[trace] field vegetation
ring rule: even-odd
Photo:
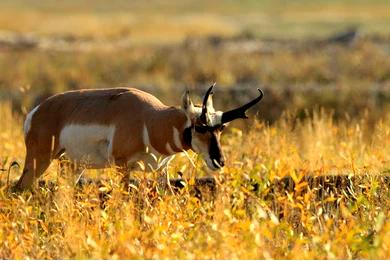
[[[288,4],[284,1],[191,1],[109,1],[49,1],[5,0],[0,2],[0,257],[4,259],[107,259],[216,259],[390,259],[390,41],[390,5],[385,1],[296,1]],[[134,86],[151,92],[168,104],[179,104],[182,91],[188,87],[198,102],[205,88],[216,81],[217,87],[214,99],[217,108],[226,109],[239,105],[256,95],[256,87],[265,91],[264,100],[252,111],[251,120],[230,125],[222,137],[222,145],[227,159],[226,166],[219,172],[210,172],[193,152],[177,155],[163,172],[137,171],[131,174],[140,184],[127,190],[120,181],[123,174],[114,168],[103,170],[88,170],[83,175],[90,183],[75,185],[77,177],[65,164],[54,162],[32,191],[13,193],[12,186],[21,174],[25,152],[22,127],[25,114],[38,102],[50,94],[71,89]],[[159,181],[167,174],[171,178],[183,177],[187,182],[183,189],[150,184],[145,179]],[[197,186],[196,177],[215,177],[215,186]]]
[[[179,170],[189,182],[188,187],[173,194],[170,190],[156,190],[141,185],[136,191],[128,192],[120,183],[120,174],[113,169],[102,171],[87,171],[86,176],[104,181],[100,185],[92,184],[80,188],[74,185],[76,177],[69,171],[61,175],[57,164],[53,164],[43,179],[53,181],[55,186],[37,186],[32,193],[10,194],[6,185],[6,173],[2,174],[1,207],[1,240],[0,257],[5,258],[164,258],[285,258],[320,258],[373,258],[384,259],[389,257],[389,179],[384,179],[389,173],[390,138],[389,115],[371,128],[365,119],[355,120],[348,119],[335,123],[329,114],[318,112],[312,118],[297,122],[287,116],[280,119],[272,126],[259,122],[254,123],[250,131],[244,133],[238,129],[232,129],[222,138],[228,161],[223,171],[213,174],[217,181],[217,192],[202,191],[202,198],[191,193],[193,178],[209,174],[193,154],[194,167],[186,156],[178,156],[168,167],[169,176],[176,177]],[[4,168],[12,159],[21,162],[24,153],[20,119],[14,119],[9,106],[2,105],[1,116],[12,123],[1,132],[1,158],[6,159]],[[304,178],[311,175],[350,175],[360,180],[355,186],[324,188],[319,184],[313,186]],[[275,183],[285,177],[291,177],[296,185],[292,191]],[[142,181],[145,177],[157,179],[161,174],[138,172],[132,175]],[[14,166],[11,175],[11,181],[21,172]],[[109,195],[102,197],[109,190]]]

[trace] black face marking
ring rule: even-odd
[[[203,134],[207,132],[223,131],[221,130],[223,130],[225,126],[224,124],[220,124],[218,125],[213,126],[201,125],[195,125],[194,127],[196,132]]]
[[[183,134],[183,139],[186,144],[190,147],[191,146],[192,138],[192,133],[191,131],[193,127],[197,133],[204,134],[207,132],[211,132],[212,133],[218,131],[222,131],[225,127],[224,123],[220,125],[217,125],[212,127],[205,125],[195,125],[191,127],[185,128]]]
[[[221,146],[216,133],[212,133],[211,136],[209,147],[209,154],[213,165],[217,168],[223,167],[224,165],[224,158],[222,152]],[[221,166],[218,166],[214,163],[214,159],[215,161]]]
[[[204,125],[195,125],[194,127],[196,132],[203,134],[205,134],[208,130],[209,132],[209,127],[208,127]]]
[[[189,147],[191,147],[192,139],[192,127],[187,127],[189,128],[185,128],[183,134],[183,140],[185,144]]]
[[[208,152],[211,162],[214,167],[218,169],[224,166],[224,158],[221,146],[219,140],[219,136],[220,132],[225,128],[225,124],[221,124],[213,126],[208,126],[204,124],[196,124],[191,126],[184,129],[183,135],[183,139],[185,143],[188,147],[192,147],[192,129],[197,133],[206,135],[207,131],[210,138],[208,148]]]

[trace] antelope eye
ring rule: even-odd
[[[202,134],[206,133],[208,129],[207,130],[207,126],[196,125],[195,127],[195,131]]]

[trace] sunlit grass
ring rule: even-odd
[[[359,25],[363,32],[389,33],[389,5],[387,1],[318,1],[314,2],[305,0],[288,3],[284,1],[226,1],[195,1],[191,0],[183,1],[127,1],[117,0],[108,2],[104,1],[68,1],[57,3],[50,1],[39,1],[39,3],[22,0],[13,1],[5,0],[0,2],[0,31],[9,31],[59,36],[68,35],[79,37],[110,38],[127,37],[135,43],[151,43],[180,42],[188,36],[201,36],[213,34],[222,35],[231,35],[244,30],[249,30],[258,35],[289,38],[293,37],[322,36],[351,25]]]
[[[5,259],[217,259],[390,259],[390,188],[390,119],[388,97],[390,62],[386,36],[390,28],[389,2],[385,1],[285,1],[121,1],[85,0],[49,1],[2,0],[0,4],[0,37],[13,36],[17,33],[38,38],[43,43],[52,44],[51,48],[22,49],[0,49],[0,258]],[[225,168],[218,172],[210,172],[194,153],[177,155],[167,168],[170,177],[177,177],[180,171],[189,184],[182,191],[150,187],[144,179],[159,180],[164,173],[135,171],[130,174],[141,182],[129,192],[123,188],[122,175],[115,168],[85,171],[83,178],[96,181],[81,187],[75,185],[77,177],[69,168],[61,169],[58,162],[54,162],[41,178],[47,184],[39,186],[37,182],[31,192],[13,193],[8,181],[14,184],[21,174],[25,152],[22,115],[32,107],[35,97],[45,92],[54,93],[70,89],[137,85],[159,87],[153,93],[169,104],[177,103],[177,89],[196,88],[215,81],[222,88],[233,86],[239,88],[247,85],[265,88],[265,97],[260,108],[259,120],[242,129],[230,126],[221,139],[227,160]],[[318,43],[321,39],[355,24],[363,36],[352,44]],[[217,194],[202,189],[201,198],[193,191],[195,177],[215,176],[217,185]],[[340,177],[357,180],[351,188],[341,184],[327,187],[310,179],[319,176]],[[268,42],[258,36],[296,39],[291,41]],[[211,35],[225,36],[215,43],[203,37]],[[222,96],[215,101],[222,107],[231,105]],[[61,39],[67,39],[70,48],[61,49]],[[287,176],[296,185],[292,188],[283,182]],[[298,40],[307,36],[315,38],[317,42]],[[278,113],[285,108],[292,109],[280,118]],[[261,119],[268,118],[277,121],[271,125]],[[311,109],[326,105],[326,110]],[[282,93],[287,88],[293,93]],[[247,47],[257,47],[250,52]]]
[[[367,115],[357,119],[346,119],[335,122],[329,113],[318,111],[303,122],[288,114],[271,127],[262,122],[254,123],[248,133],[234,128],[227,130],[222,141],[227,160],[225,168],[221,172],[209,173],[194,157],[195,168],[185,155],[179,155],[170,165],[167,172],[174,177],[177,171],[182,171],[185,178],[210,174],[215,176],[219,185],[215,198],[197,199],[186,188],[175,194],[163,190],[153,191],[141,185],[135,193],[124,191],[120,181],[121,176],[113,169],[87,172],[86,177],[104,181],[103,188],[91,183],[80,189],[73,185],[74,178],[69,171],[60,176],[58,163],[53,163],[43,179],[52,181],[59,186],[52,191],[48,188],[35,188],[34,193],[10,194],[5,186],[6,172],[1,173],[0,208],[0,258],[109,258],[116,259],[145,258],[221,259],[292,258],[328,259],[339,258],[369,258],[386,259],[390,258],[389,188],[381,182],[380,175],[389,175],[390,161],[390,114],[384,113],[382,119],[373,126],[367,123]],[[0,116],[3,122],[0,132],[0,162],[5,162],[4,168],[8,167],[11,161],[18,161],[22,166],[24,154],[22,127],[22,119],[11,114],[10,104],[0,104]],[[326,194],[322,198],[317,195],[316,188],[302,193],[307,186],[304,175],[328,175],[329,173],[361,176],[361,188],[355,188],[355,199],[348,198],[347,194]],[[272,191],[270,184],[286,176],[291,176],[298,185],[291,193],[281,187]],[[134,172],[132,176],[158,178],[158,173]],[[13,168],[10,180],[15,181],[22,171]],[[102,192],[111,191],[102,208]],[[256,182],[259,186],[257,190],[252,187]]]

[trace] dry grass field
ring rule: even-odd
[[[259,122],[254,123],[250,131],[244,133],[237,129],[230,129],[222,139],[228,161],[225,168],[218,173],[213,173],[217,181],[217,191],[215,195],[205,191],[200,199],[190,192],[191,182],[195,176],[207,175],[207,171],[193,154],[194,167],[185,156],[179,156],[168,166],[168,173],[174,178],[180,170],[189,181],[189,186],[173,194],[168,190],[155,190],[142,186],[130,193],[120,185],[120,175],[113,169],[102,171],[88,171],[85,176],[104,180],[103,185],[90,184],[80,189],[74,185],[75,178],[70,172],[60,175],[57,162],[53,164],[43,179],[54,181],[55,187],[36,187],[34,191],[20,194],[9,194],[5,185],[7,177],[6,172],[1,175],[2,184],[0,202],[1,239],[0,256],[4,258],[73,258],[77,259],[90,258],[141,258],[146,259],[165,258],[200,259],[205,258],[246,259],[267,258],[300,259],[367,258],[385,259],[390,257],[389,180],[384,180],[384,175],[389,175],[390,151],[390,118],[388,114],[372,128],[368,126],[364,117],[358,120],[345,120],[335,123],[329,114],[318,112],[311,118],[296,123],[290,116],[283,117],[272,126]],[[20,118],[13,116],[9,105],[2,104],[0,112],[3,119],[9,123],[2,130],[0,138],[1,150],[0,158],[5,159],[4,168],[13,160],[22,161],[24,152]],[[310,175],[351,175],[359,180],[358,185],[346,188],[334,186],[318,193],[322,185],[310,186],[304,177]],[[294,190],[275,186],[275,181],[290,175],[296,184]],[[142,181],[143,177],[156,178],[159,173],[132,173]],[[11,172],[11,181],[21,172],[15,167]],[[104,198],[100,195],[109,190],[110,194]]]
[[[202,1],[115,1],[87,0],[52,1],[2,0],[0,7],[0,258],[5,259],[390,259],[390,253],[390,20],[390,6],[387,1],[296,1],[288,4],[284,1]],[[186,185],[180,189],[151,184],[145,180],[160,180],[163,172],[134,171],[131,176],[139,182],[128,190],[120,182],[123,174],[113,168],[102,170],[89,170],[84,173],[85,180],[93,181],[80,186],[75,184],[77,177],[66,165],[54,161],[32,191],[14,193],[12,187],[21,174],[25,152],[22,127],[25,115],[34,104],[49,94],[72,89],[123,86],[138,86],[153,93],[168,104],[178,105],[182,91],[188,87],[197,101],[206,87],[215,80],[217,84],[215,98],[216,108],[231,108],[249,99],[258,86],[266,92],[263,101],[252,110],[251,120],[242,121],[227,128],[221,140],[227,161],[223,170],[212,173],[194,153],[178,154],[165,170],[170,178],[184,177]],[[215,176],[215,186],[199,186],[195,178]],[[352,37],[338,37],[347,30],[352,30]]]

